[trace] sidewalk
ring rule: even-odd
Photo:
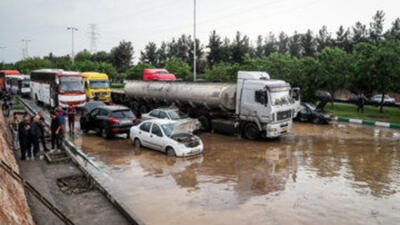
[[[400,124],[383,122],[369,120],[365,120],[355,119],[343,117],[334,117],[333,119],[337,121],[344,122],[346,122],[358,124],[370,125],[374,126],[383,127],[389,128],[400,129]]]

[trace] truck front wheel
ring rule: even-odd
[[[254,140],[259,138],[260,134],[260,133],[257,126],[255,124],[251,123],[247,123],[244,127],[244,129],[243,133],[245,138],[250,140]]]

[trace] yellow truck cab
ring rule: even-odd
[[[111,101],[111,92],[109,84],[109,82],[107,74],[102,73],[90,72],[83,72],[82,75],[84,79],[84,82],[87,99],[88,102],[96,100],[99,101],[106,103],[110,103]]]

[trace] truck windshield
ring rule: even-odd
[[[90,88],[93,89],[107,89],[109,88],[109,84],[108,80],[90,80]]]
[[[284,92],[271,92],[270,97],[271,95],[271,101],[272,105],[287,105],[292,104],[292,99],[287,91],[282,91]]]
[[[161,125],[162,128],[165,134],[165,135],[169,137],[175,128],[178,124],[179,123],[167,123],[169,124],[165,124]]]
[[[73,93],[78,92],[83,93],[84,91],[82,79],[82,77],[78,76],[60,76],[59,81],[60,79],[60,86],[59,84],[60,90],[61,92],[68,93]]]
[[[22,83],[22,88],[29,88],[30,86],[30,80],[23,80]]]

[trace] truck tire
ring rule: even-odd
[[[198,119],[201,124],[201,128],[205,131],[211,131],[212,127],[211,125],[211,121],[205,116],[200,116]]]
[[[245,138],[251,140],[255,140],[259,138],[260,137],[260,133],[257,126],[253,123],[248,123],[244,126],[244,130],[243,133]]]

